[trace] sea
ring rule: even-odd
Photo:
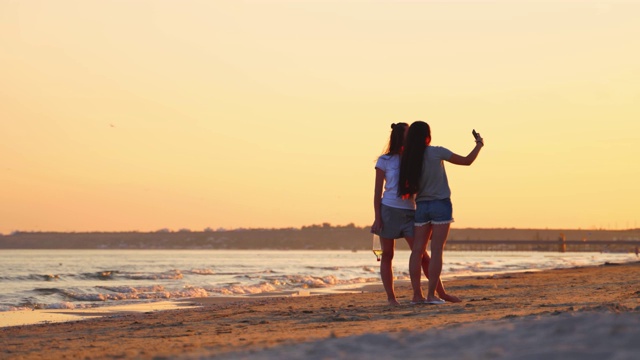
[[[202,297],[243,297],[259,295],[292,294],[303,292],[318,294],[356,289],[364,284],[379,283],[379,263],[371,251],[261,250],[101,250],[0,250],[0,311],[14,311],[32,309],[80,309]],[[505,273],[565,268],[637,261],[636,254],[575,252],[571,253],[521,252],[445,251],[442,280],[446,280],[458,277],[483,276]],[[409,250],[397,250],[394,259],[394,276],[400,280],[408,280]]]

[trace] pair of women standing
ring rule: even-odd
[[[458,165],[470,165],[476,158],[483,145],[482,139],[478,135],[475,148],[465,157],[456,154],[445,148],[431,145],[431,134],[429,125],[421,121],[416,121],[408,127],[406,123],[393,124],[388,149],[384,155],[380,156],[376,165],[376,177],[374,195],[375,220],[370,231],[380,234],[383,252],[380,268],[382,282],[391,305],[397,305],[393,285],[392,262],[396,238],[405,237],[411,249],[411,254],[409,268],[414,295],[411,304],[423,303],[438,304],[446,301],[455,302],[461,301],[457,297],[447,294],[440,279],[443,252],[450,226],[453,221],[449,187],[443,161],[447,161]],[[429,280],[429,285],[426,299],[423,294],[420,282],[422,269]],[[426,251],[427,241],[432,238],[431,259]],[[435,296],[436,290],[440,297]]]

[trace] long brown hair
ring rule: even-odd
[[[423,166],[424,155],[427,145],[426,140],[430,136],[430,127],[426,122],[420,121],[416,121],[411,124],[407,134],[401,160],[398,189],[398,195],[405,198],[417,193]]]

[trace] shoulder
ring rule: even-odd
[[[450,151],[446,148],[441,146],[430,146],[429,148],[434,150],[437,151]]]
[[[387,162],[393,160],[397,157],[399,158],[399,155],[391,154],[385,154],[378,157],[378,162]]]
[[[393,155],[385,154],[380,156],[379,156],[376,163],[376,167],[379,168],[384,168],[389,161],[393,158]]]
[[[441,146],[429,146],[429,150],[430,148],[434,154],[435,155],[440,158],[448,159],[453,153],[453,152],[446,148]]]

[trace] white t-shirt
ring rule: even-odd
[[[384,189],[382,197],[382,204],[394,208],[415,210],[415,202],[413,197],[405,200],[398,196],[398,186],[400,167],[400,155],[383,155],[378,158],[375,168],[382,170],[385,174],[385,180]]]

